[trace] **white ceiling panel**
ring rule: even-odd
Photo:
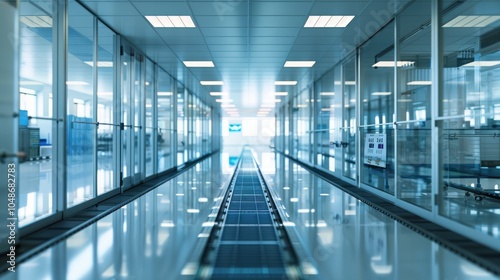
[[[387,22],[394,12],[394,5],[398,8],[413,0],[390,1],[386,0],[317,0],[313,1],[301,0],[254,0],[250,1],[234,0],[186,0],[182,1],[142,0],[80,0],[106,23],[180,81],[195,91],[201,90],[201,94],[208,95],[209,91],[231,91],[234,102],[238,108],[258,108],[260,101],[269,98],[268,90],[298,91],[328,71]],[[430,18],[430,0],[416,0],[404,14],[405,23],[400,26],[400,36],[411,33]],[[193,17],[197,28],[154,28],[143,15],[188,15]],[[309,15],[355,15],[353,21],[345,28],[303,28]],[[473,46],[474,42],[464,37],[477,36],[488,29],[445,29],[447,43],[445,52]],[[468,0],[456,8],[444,18],[448,20],[464,13],[487,14],[495,10],[490,7],[498,7],[498,1],[488,0]],[[425,29],[403,43],[404,55],[418,55],[429,52],[429,30]],[[384,32],[367,45],[365,52],[377,53],[386,48],[392,37],[392,32]],[[212,60],[216,68],[187,68],[183,65],[182,60]],[[315,60],[316,64],[311,68],[283,68],[285,60]],[[273,83],[276,79],[300,81],[297,86],[275,87]],[[198,80],[215,80],[224,79],[225,86],[201,86]],[[86,19],[73,18],[74,26],[88,27]],[[445,0],[446,7],[456,0]],[[82,11],[74,11],[80,14],[89,14]]]
[[[252,15],[283,15],[287,16],[300,15],[307,15],[312,5],[312,1],[306,2],[307,1],[301,2],[277,2],[273,1],[265,2],[257,2],[253,1],[255,2],[251,2],[251,8],[250,10]]]
[[[279,36],[296,36],[301,28],[266,28],[252,27],[250,30],[250,36],[264,36],[268,37]]]
[[[90,2],[86,4],[87,6],[101,15],[106,16],[104,15],[123,16],[130,16],[137,15],[137,9],[133,5],[128,2],[119,2],[98,1],[94,2]]]
[[[139,13],[143,15],[191,15],[191,11],[186,1],[159,1],[155,2],[145,1],[134,1],[133,4]]]
[[[212,52],[226,52],[224,51],[231,52],[245,52],[249,49],[248,45],[209,45],[209,50]]]
[[[215,1],[211,0],[206,2],[198,2],[190,1],[189,4],[194,15],[199,16],[214,15],[219,17],[219,20],[224,21],[224,17],[229,16],[244,16],[248,15],[248,3],[241,1]]]
[[[225,27],[221,28],[200,28],[202,33],[206,37],[212,36],[217,37],[224,37],[243,36],[247,36],[248,32],[248,28],[240,28]]]
[[[307,17],[301,16],[252,16],[250,23],[250,27],[261,27],[280,28],[287,27],[285,28],[292,27],[302,27],[304,24]]]
[[[248,38],[246,37],[205,37],[207,44],[212,45],[238,45],[247,44],[248,42]]]
[[[196,16],[196,22],[198,26],[202,26],[206,28],[225,28],[229,27],[234,28],[246,28],[248,25],[248,16],[225,16],[221,18],[218,16]]]
[[[267,44],[267,45],[272,44],[276,44],[283,45],[281,44],[291,45],[294,43],[295,37],[250,37],[250,44]]]

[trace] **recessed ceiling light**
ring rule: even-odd
[[[356,85],[356,81],[345,81],[345,85]]]
[[[412,82],[408,82],[407,85],[431,85],[432,83],[432,81],[410,81]]]
[[[406,67],[413,66],[415,62],[413,61],[397,61],[397,63],[396,63],[393,61],[378,61],[378,62],[372,65],[372,67],[395,67],[396,64],[398,68],[399,67]]]
[[[191,17],[189,16],[145,16],[145,18],[154,26],[152,27],[163,28],[192,28],[196,27]]]
[[[234,101],[231,99],[216,99],[216,102],[223,103],[230,103]]]
[[[52,18],[49,16],[21,16],[19,21],[28,27],[37,28],[48,28],[52,27],[53,23]]]
[[[304,26],[306,28],[340,28],[345,27],[351,22],[354,17],[355,16],[309,16]]]
[[[408,102],[412,102],[412,99],[398,99],[398,102],[403,102],[401,103]]]
[[[393,93],[389,92],[373,92],[372,95],[377,96],[385,96],[390,95]]]
[[[312,67],[315,63],[315,61],[286,61],[284,65],[284,67]]]
[[[111,61],[98,61],[97,64],[98,67],[113,67],[113,62]],[[94,65],[93,61],[87,61],[83,62],[90,66],[94,66]]]
[[[214,67],[214,65],[212,61],[183,61],[186,67]]]
[[[445,27],[484,27],[500,19],[500,16],[492,16],[485,15],[481,16],[458,16],[450,21],[444,25],[442,26]]]
[[[278,85],[296,85],[297,83],[297,81],[275,81],[275,83],[273,84]]]
[[[334,96],[335,94],[335,92],[321,92],[320,95],[323,96]]]
[[[66,85],[81,85],[81,86],[85,85],[89,85],[89,83],[82,81],[68,81],[67,80]]]
[[[227,93],[219,92],[210,92],[210,95],[213,96],[221,96],[228,95]]]
[[[462,65],[462,67],[488,67],[500,65],[500,61],[475,61],[473,62],[472,62]]]
[[[20,80],[19,85],[43,85],[43,83],[35,81],[21,81]]]
[[[274,92],[273,95],[278,96],[287,96],[288,94],[288,92]]]
[[[157,96],[170,96],[174,94],[171,92],[159,92],[158,91]]]
[[[200,84],[203,85],[223,85],[223,81],[200,81]]]

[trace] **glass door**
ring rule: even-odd
[[[133,59],[130,47],[126,46],[122,46],[121,65],[121,138],[121,174],[122,182],[121,184],[123,188],[127,188],[131,186],[133,182],[132,177],[133,172],[132,163],[132,149],[133,143],[132,138],[133,134],[131,118],[132,114],[131,110],[132,104],[131,98],[132,70],[132,65]]]
[[[143,72],[145,68],[144,65],[144,55],[136,53],[133,58],[133,84],[131,94],[131,104],[133,105],[131,109],[132,117],[132,132],[133,136],[131,144],[133,169],[132,173],[133,179],[133,184],[137,184],[143,179],[144,169],[144,164],[143,155],[145,154],[144,141],[144,134],[143,132],[145,127],[144,122],[144,100],[143,100],[146,81]]]

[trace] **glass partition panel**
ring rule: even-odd
[[[154,104],[155,86],[154,63],[148,59],[146,59],[145,88],[145,134],[144,138],[145,154],[145,177],[151,176],[154,172],[154,146],[153,141],[156,137],[155,120],[154,113],[155,115],[153,104]]]
[[[97,122],[99,122],[97,133],[97,194],[99,195],[111,190],[120,187],[114,180],[116,158],[118,155],[114,150],[115,135],[118,130],[116,126],[118,123],[114,118],[114,83],[113,74],[114,76],[113,66],[116,66],[113,60],[114,56],[114,33],[106,26],[100,22],[98,24],[98,32],[97,75],[97,94],[98,98],[97,111]]]
[[[55,212],[54,195],[56,188],[56,173],[58,169],[57,160],[53,158],[56,138],[55,120],[51,120],[53,113],[54,96],[52,92],[52,70],[53,64],[52,47],[52,1],[42,1],[44,5],[38,6],[34,5],[28,1],[20,1],[19,10],[20,14],[19,33],[19,110],[19,120],[18,149],[26,155],[19,160],[19,187],[17,195],[19,199],[18,212],[19,226],[24,226]]]
[[[177,125],[177,148],[176,155],[177,159],[176,163],[178,166],[184,164],[187,159],[187,151],[188,153],[187,144],[187,109],[186,111],[187,103],[187,95],[184,88],[182,84],[178,83],[176,96],[177,98],[177,119],[176,117]]]
[[[353,57],[344,62],[342,66],[342,76],[338,75],[335,79],[336,83],[335,88],[343,91],[343,101],[337,101],[334,107],[341,107],[343,113],[341,127],[341,140],[337,142],[337,148],[342,149],[342,164],[343,176],[355,180],[357,176],[356,174],[357,170],[356,159],[357,155],[356,151],[357,131],[357,127],[359,123],[357,120],[356,109],[358,106],[356,80],[357,75],[356,72],[356,59]]]
[[[94,116],[94,102],[93,81],[94,55],[94,17],[76,2],[68,1],[68,35],[67,90],[67,150],[67,206],[73,206],[88,200],[96,196],[94,181],[96,157],[96,126]]]
[[[500,239],[500,167],[500,128],[495,128],[475,130],[471,129],[464,129],[457,120],[446,120],[443,125],[443,132],[440,138],[442,145],[442,157],[443,163],[442,167],[443,185],[440,189],[442,193],[440,207],[440,214],[476,229],[484,234]]]
[[[317,142],[318,165],[333,172],[335,171],[335,142],[337,139],[340,132],[337,122],[338,109],[339,105],[335,106],[336,99],[334,85],[334,70],[332,70],[325,75],[324,75],[320,82],[317,83],[316,90],[316,96],[318,108],[317,111],[317,128],[315,144]]]
[[[296,100],[297,116],[297,130],[293,132],[296,134],[297,158],[306,162],[310,162],[311,143],[310,138],[310,132],[311,122],[310,113],[314,107],[313,100],[310,94],[310,90],[303,90],[298,96]]]
[[[430,19],[431,3],[427,1],[416,1],[398,16],[398,61],[406,61],[409,65],[405,67],[397,67],[397,84],[398,90],[396,96],[397,142],[397,163],[398,197],[406,201],[431,211],[432,203],[431,172],[432,155],[431,150],[431,62],[431,36]],[[415,20],[407,20],[412,17]]]
[[[500,40],[498,35],[500,31],[500,5],[487,1],[467,1],[455,6],[442,16],[444,53],[443,86],[442,99],[437,103],[442,131],[438,139],[442,163],[440,169],[443,182],[439,189],[442,195],[438,195],[439,214],[466,225],[485,235],[500,239],[500,136]],[[453,5],[446,0],[445,4]]]
[[[158,120],[157,139],[157,147],[158,173],[169,169],[173,167],[173,158],[172,153],[174,137],[175,137],[173,126],[173,114],[174,110],[173,100],[172,78],[167,73],[161,69],[159,69],[158,76],[158,89],[156,93],[157,101]]]
[[[360,48],[360,80],[361,100],[362,106],[360,123],[363,125],[374,125],[389,123],[393,123],[394,107],[394,70],[396,66],[405,68],[414,66],[410,63],[405,61],[394,61],[394,23],[390,23],[382,30]],[[349,101],[353,100],[350,97]]]

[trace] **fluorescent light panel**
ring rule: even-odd
[[[97,67],[113,67],[113,62],[111,61],[98,61],[97,63]],[[93,61],[84,61],[84,63],[90,66],[94,66],[94,65]]]
[[[304,26],[306,28],[341,28],[345,27],[351,22],[354,17],[355,16],[332,16],[324,15],[322,16],[309,16],[309,17]]]
[[[154,26],[152,27],[161,28],[192,28],[196,27],[191,17],[189,16],[145,16],[145,18]]]
[[[315,63],[315,61],[286,61],[284,65],[284,67],[312,67]]]
[[[52,19],[50,16],[21,16],[19,21],[28,27],[37,28],[48,28],[52,27],[53,24]]]
[[[170,96],[174,94],[171,92],[157,92],[157,96]]]
[[[187,67],[214,67],[214,65],[212,61],[183,61],[184,65]]]
[[[297,81],[275,81],[275,83],[273,84],[278,85],[296,85],[297,83]]]
[[[323,96],[334,96],[335,94],[335,92],[321,92],[320,95]]]
[[[488,67],[500,65],[500,61],[475,61],[473,62],[472,62],[462,65],[462,67]]]
[[[219,92],[210,92],[210,95],[213,96],[223,96],[228,95],[227,93]]]
[[[373,92],[372,95],[375,96],[385,96],[390,95],[393,93],[389,92]]]
[[[445,27],[459,27],[457,28],[464,27],[485,27],[500,19],[500,16],[490,16],[486,15],[478,16],[465,16],[461,15],[463,16],[458,16],[453,19],[444,25],[442,26]]]
[[[223,81],[200,81],[200,84],[203,85],[223,85]]]
[[[216,99],[216,102],[223,103],[230,103],[234,101],[231,99]]]
[[[288,94],[288,92],[274,92],[273,95],[278,96],[287,96]]]
[[[412,82],[408,82],[407,85],[430,85],[433,83],[430,81],[410,81]]]
[[[378,61],[378,62],[372,65],[372,67],[395,67],[393,66],[397,65],[397,67],[406,67],[411,66],[416,62],[412,61],[397,61],[396,63],[393,61]]]

